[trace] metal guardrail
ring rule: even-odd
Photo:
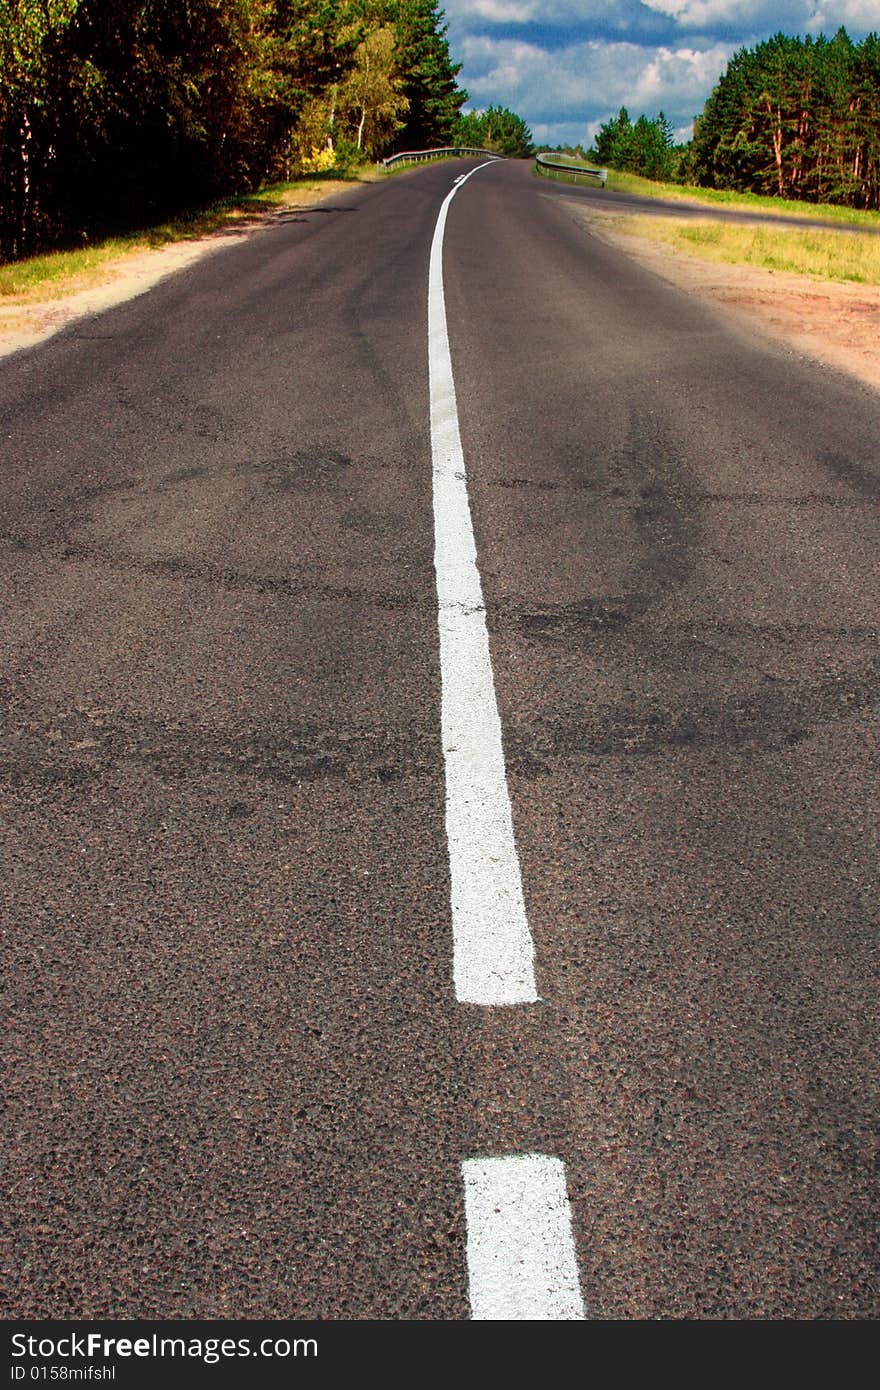
[[[388,168],[398,163],[409,162],[415,163],[433,159],[453,156],[464,157],[478,157],[485,156],[492,159],[499,159],[504,157],[492,151],[470,147],[441,147],[432,149],[417,151],[406,151],[388,157],[379,162],[382,167]]]
[[[598,179],[603,188],[606,183],[608,170],[604,168],[600,169],[594,169],[581,165],[566,164],[537,154],[535,158],[536,164],[542,169],[559,172],[568,175],[578,175]]]

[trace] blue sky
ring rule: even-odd
[[[538,142],[588,143],[599,124],[625,104],[632,115],[667,113],[680,139],[690,138],[692,122],[734,51],[777,33],[832,35],[843,24],[855,40],[880,29],[880,0],[444,0],[452,58],[463,65],[458,81],[469,91],[469,108],[504,104],[525,118]]]

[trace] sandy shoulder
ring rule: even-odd
[[[167,276],[208,255],[245,238],[249,230],[233,233],[219,233],[133,254],[102,268],[101,283],[66,292],[59,298],[34,301],[0,301],[0,357],[43,341],[74,320],[98,313],[144,293]]]
[[[821,281],[805,276],[741,265],[713,263],[672,249],[648,238],[618,231],[616,214],[579,208],[572,210],[594,232],[683,290],[712,302],[743,330],[768,335],[796,351],[847,372],[880,391],[880,287]]]

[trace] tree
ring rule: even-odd
[[[47,76],[47,48],[53,36],[62,33],[73,20],[80,0],[0,0],[0,255],[6,258],[22,254],[35,240],[40,230],[45,163],[49,155],[50,143],[44,135],[46,109],[51,97]]]
[[[490,150],[511,158],[528,158],[535,152],[531,132],[523,119],[508,109],[500,106],[481,111],[464,112],[459,118],[454,136],[455,143]]]
[[[673,152],[673,128],[663,112],[653,119],[641,114],[633,125],[626,107],[622,107],[617,116],[600,126],[594,142],[596,159],[618,170],[634,173],[648,178],[664,180],[672,177],[677,162]]]
[[[461,66],[451,62],[442,11],[435,0],[397,0],[397,4],[388,8],[394,12],[394,26],[399,68],[403,78],[403,94],[409,103],[406,121],[398,142],[402,148],[425,148],[447,144],[452,140],[461,108],[468,94],[457,86],[456,78]]]
[[[877,64],[878,36],[870,33],[860,46],[841,28],[833,38],[792,38],[779,33],[751,50],[743,49],[736,53],[707,101],[694,130],[693,163],[698,181],[705,185],[877,208],[880,204],[880,172],[877,165],[880,140],[880,71]]]
[[[328,167],[382,153],[402,130],[401,143],[427,145],[450,140],[466,95],[458,87],[437,0],[111,0],[0,0],[0,258],[18,257],[39,248],[79,242],[101,232],[145,224],[315,163]],[[503,112],[497,140],[511,141],[517,132]]]
[[[619,135],[612,149],[612,162],[616,168],[622,168],[647,178],[659,180],[666,179],[672,171],[671,135],[664,126],[665,118],[660,117],[652,120],[641,114],[625,139]]]
[[[631,123],[627,108],[623,106],[616,117],[611,118],[599,127],[594,142],[594,147],[597,160],[604,164],[612,163],[612,152],[616,143],[623,148],[631,130]]]
[[[499,106],[488,108],[485,114],[486,130],[486,148],[512,158],[529,158],[534,152],[534,148],[531,131],[523,119],[509,109]]]
[[[368,34],[355,51],[353,68],[339,89],[338,104],[342,117],[348,121],[357,149],[372,155],[379,151],[402,126],[409,104],[401,89],[403,84],[395,71],[394,35],[391,29],[383,26]]]
[[[47,50],[52,101],[47,141],[56,158],[47,197],[51,201],[53,225],[69,234],[132,225],[198,204],[232,187],[246,187],[256,181],[265,158],[264,113],[272,92],[267,0],[113,0],[80,0],[74,20]]]

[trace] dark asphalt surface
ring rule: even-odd
[[[452,203],[446,235],[447,310],[519,850],[536,949],[540,1005],[493,1011],[454,1003],[445,841],[426,368],[427,265],[435,216],[462,162],[357,189],[192,266],[143,296],[0,364],[0,660],[6,1131],[0,1307],[5,1317],[466,1318],[462,1158],[535,1149],[565,1159],[585,1301],[592,1317],[865,1317],[878,1315],[877,957],[880,397],[842,375],[733,335],[718,317],[588,234],[525,165],[496,165],[472,178]]]

